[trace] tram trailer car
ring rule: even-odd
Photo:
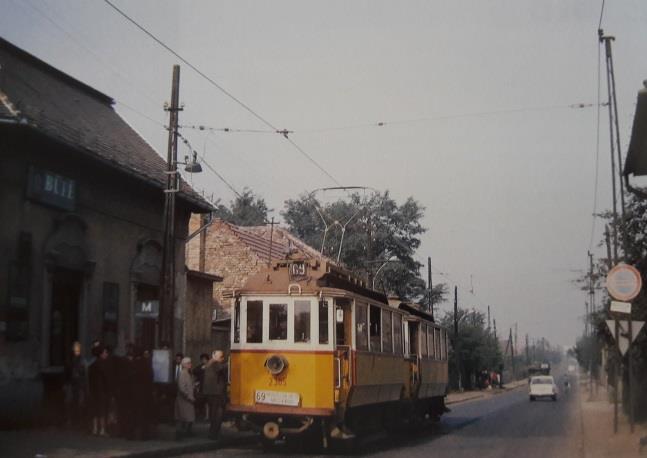
[[[312,259],[295,259],[278,262],[250,279],[243,290],[237,291],[232,313],[230,369],[230,397],[227,409],[240,425],[261,432],[266,442],[297,436],[316,438],[326,448],[330,439],[350,439],[367,430],[392,429],[425,419],[438,418],[445,410],[444,402],[448,381],[448,339],[446,330],[434,323],[432,317],[410,304],[395,302],[390,304],[386,296],[369,288],[359,279],[329,262]]]

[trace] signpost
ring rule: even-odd
[[[616,342],[620,357],[624,356],[643,326],[644,321],[631,321],[631,301],[640,293],[642,286],[642,280],[640,272],[633,266],[623,263],[619,263],[608,272],[606,280],[606,286],[610,296],[617,301],[611,301],[609,312],[613,320],[606,321],[608,327]],[[632,391],[632,372],[631,357],[628,356],[628,380],[627,387],[629,403],[630,431],[634,431],[634,413]],[[617,378],[617,373],[615,378],[614,411],[614,432],[617,432],[618,416],[617,412],[618,406],[618,385]],[[621,319],[624,315],[627,319]]]

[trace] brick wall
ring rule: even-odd
[[[258,257],[256,253],[237,237],[228,224],[220,220],[216,220],[206,231],[206,241],[205,272],[223,277],[223,282],[215,283],[213,292],[214,304],[218,310],[218,318],[224,318],[229,316],[233,301],[232,297],[224,297],[223,293],[234,289],[239,289],[243,287],[250,276],[259,272],[267,264]],[[199,260],[200,236],[197,236],[187,244],[187,265],[190,269],[199,270]],[[191,233],[200,227],[200,214],[191,216],[189,232]]]

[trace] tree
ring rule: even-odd
[[[426,230],[421,223],[425,208],[410,196],[401,206],[387,192],[376,192],[366,198],[354,193],[347,198],[323,204],[307,193],[295,199],[286,200],[282,215],[291,232],[310,245],[321,249],[325,255],[337,260],[348,269],[369,279],[370,283],[390,294],[395,294],[405,300],[415,301],[426,300],[426,285],[419,273],[422,264],[415,260],[414,255],[421,242],[419,238]],[[447,288],[438,285],[434,290],[436,304],[442,301]],[[326,233],[326,224],[330,227]]]
[[[450,331],[452,339],[452,346],[449,356],[450,377],[452,378],[452,385],[457,386],[456,359],[456,347],[460,353],[458,353],[461,371],[462,386],[469,389],[474,387],[479,374],[484,370],[497,370],[503,362],[501,352],[492,332],[486,325],[486,318],[483,312],[458,308],[457,319],[459,324],[458,343]],[[441,325],[450,330],[454,330],[454,311],[447,311],[440,321]]]
[[[241,194],[231,201],[229,207],[217,202],[215,214],[217,217],[238,226],[255,226],[267,224],[268,207],[264,199],[256,195],[248,188],[244,188]]]

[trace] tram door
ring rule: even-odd
[[[351,361],[352,329],[352,313],[351,300],[340,298],[334,300],[335,344],[335,402],[345,402],[350,387]]]

